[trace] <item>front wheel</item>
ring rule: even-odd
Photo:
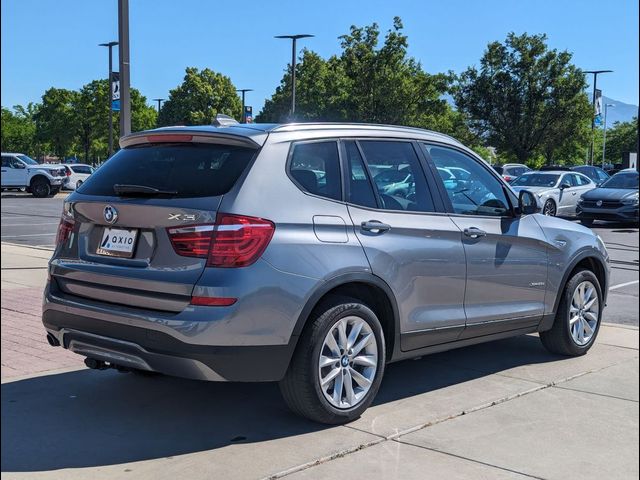
[[[540,333],[540,338],[543,344],[550,352],[561,355],[574,356],[584,355],[593,345],[600,327],[603,306],[601,286],[597,278],[590,270],[580,270],[572,276],[565,286],[553,326],[550,330]]]
[[[550,216],[556,216],[557,212],[557,210],[556,205],[554,201],[549,199],[545,202],[542,213],[545,215]]]
[[[343,297],[333,299],[315,310],[299,342],[286,375],[280,383],[280,389],[285,402],[294,413],[320,423],[333,424],[347,423],[357,418],[369,407],[378,391],[384,370],[385,360],[385,343],[381,325],[373,310],[357,300]]]
[[[34,197],[39,198],[44,198],[50,196],[51,192],[51,186],[47,180],[43,178],[36,178],[32,183],[30,187],[31,192]]]

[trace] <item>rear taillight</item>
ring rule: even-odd
[[[59,245],[65,242],[69,237],[73,229],[75,222],[72,218],[62,217],[58,229],[56,239],[56,244]]]
[[[71,170],[68,168],[66,168],[62,174],[67,176],[71,176]]]
[[[221,267],[228,268],[249,266],[254,263],[262,254],[268,245],[275,230],[275,225],[269,220],[247,216],[227,214],[218,214],[214,225],[206,224],[171,228],[167,229],[173,247],[178,255],[207,258],[207,267]]]
[[[503,175],[503,179],[508,182],[509,182],[514,178],[508,175]]]

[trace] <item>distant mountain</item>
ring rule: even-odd
[[[616,122],[626,122],[632,120],[632,118],[638,116],[638,105],[627,104],[605,96],[603,96],[603,110],[605,104],[614,104],[616,107],[609,107],[607,113],[607,123],[608,127],[612,126]]]

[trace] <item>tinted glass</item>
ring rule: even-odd
[[[84,166],[78,165],[76,166],[70,167],[73,172],[83,174],[90,174],[91,172],[91,168],[88,166]]]
[[[359,143],[370,171],[381,202],[381,208],[389,210],[404,210],[430,212],[434,211],[434,206],[423,171],[416,153],[411,143],[405,142],[373,141],[361,141]]]
[[[10,157],[6,156],[2,156],[2,162],[1,166],[5,168],[8,168],[10,165]]]
[[[602,188],[632,189],[638,189],[639,185],[639,177],[638,173],[631,172],[627,173],[625,172],[616,174],[602,184]]]
[[[443,182],[455,213],[469,215],[501,216],[510,215],[510,207],[502,183],[476,160],[458,151],[442,147],[423,144],[435,164]],[[470,173],[469,180],[452,179],[446,173],[454,168],[460,168]]]
[[[526,172],[527,170],[526,168],[522,167],[511,167],[509,168],[508,169],[508,173],[513,176],[519,176]]]
[[[586,186],[591,184],[590,180],[588,177],[581,175],[576,175],[576,176],[578,183],[579,186]]]
[[[290,166],[290,174],[301,187],[306,191],[313,194],[337,200],[342,200],[338,147],[336,141],[319,142],[296,144],[293,151]]]
[[[513,186],[526,186],[547,187],[551,187],[555,186],[559,179],[559,175],[540,173],[529,173],[519,177],[514,181],[512,183]]]
[[[376,200],[370,179],[363,161],[357,146],[354,141],[347,141],[345,145],[348,172],[349,190],[348,201],[354,204],[372,208],[377,208]]]
[[[113,188],[114,184],[142,185],[156,188],[160,190],[177,191],[176,197],[197,197],[222,195],[230,190],[254,156],[255,150],[242,147],[211,144],[183,143],[179,144],[155,144],[126,148],[119,151],[86,180],[78,190],[81,194],[111,196],[115,194]]]

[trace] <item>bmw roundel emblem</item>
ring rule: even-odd
[[[602,200],[598,200],[596,203],[596,206],[601,207],[603,205],[603,201]]]
[[[107,205],[104,209],[103,211],[103,215],[105,220],[108,224],[112,224],[116,222],[118,218],[118,213],[114,206]]]

